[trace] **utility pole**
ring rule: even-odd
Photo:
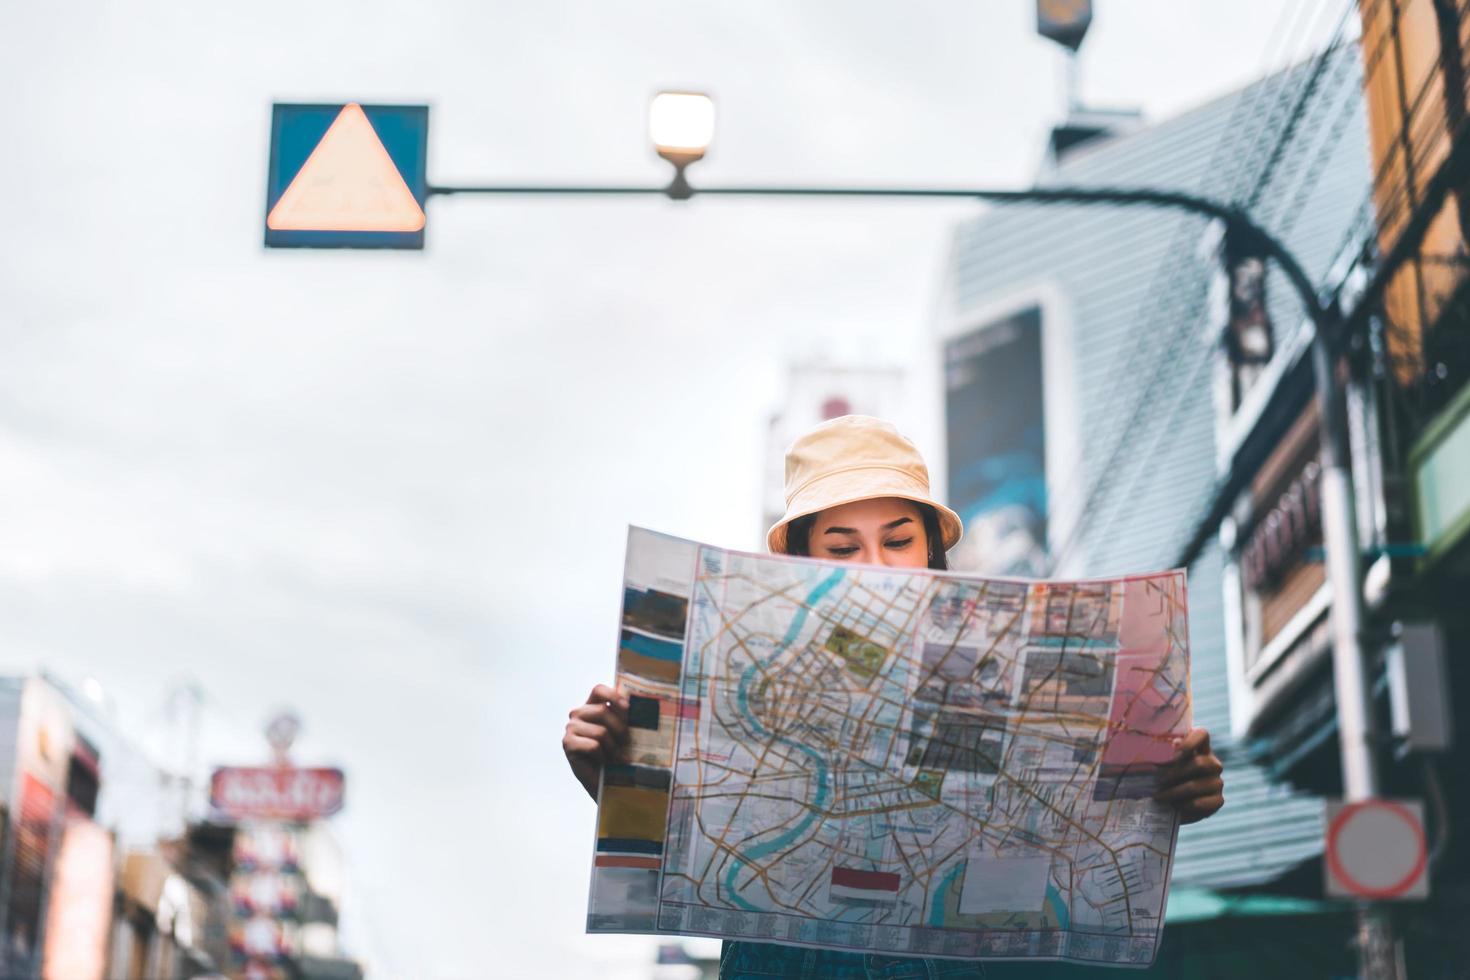
[[[167,722],[165,729],[171,738],[177,738],[176,748],[166,753],[167,765],[175,770],[173,777],[177,793],[177,815],[183,827],[187,828],[191,815],[191,806],[199,764],[200,738],[204,692],[197,680],[190,678],[178,682],[169,693],[165,708]]]
[[[1337,382],[1336,365],[1320,328],[1312,352],[1321,422],[1321,506],[1324,549],[1332,599],[1331,616],[1334,685],[1345,802],[1352,803],[1374,798],[1379,792],[1378,768],[1374,750],[1377,737],[1371,692],[1361,639],[1364,634],[1360,558],[1355,503],[1349,463],[1342,389]],[[1381,904],[1359,901],[1357,910],[1360,975],[1365,980],[1390,980],[1397,977],[1398,961],[1389,910]]]

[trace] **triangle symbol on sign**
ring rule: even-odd
[[[279,231],[417,232],[425,226],[425,215],[359,104],[346,104],[268,215],[267,228]]]

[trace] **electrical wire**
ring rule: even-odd
[[[1196,355],[1202,359],[1180,369],[1179,358],[1185,341],[1197,335],[1198,312],[1210,277],[1189,246],[1190,239],[1198,246],[1197,222],[1180,221],[1175,239],[1185,239],[1170,251],[1175,258],[1160,268],[1160,277],[1173,285],[1139,334],[1128,362],[1140,363],[1141,354],[1158,366],[1142,388],[1128,388],[1137,394],[1129,412],[1119,412],[1116,398],[1099,413],[1103,417],[1117,417],[1122,422],[1105,429],[1111,448],[1083,498],[1083,504],[1072,518],[1067,505],[1055,508],[1071,517],[1071,531],[1062,546],[1052,549],[1052,569],[1066,561],[1083,539],[1105,539],[1088,519],[1104,498],[1117,498],[1109,493],[1119,471],[1118,460],[1151,407],[1159,404],[1158,388],[1180,374],[1196,380],[1202,366],[1216,356],[1208,345]],[[1309,63],[1260,83],[1237,103],[1232,119],[1249,104],[1259,105],[1264,92],[1275,92],[1277,106],[1290,103],[1293,121],[1282,128],[1269,152],[1265,154],[1247,200],[1260,200],[1287,154],[1285,149],[1309,123],[1302,119],[1313,106],[1315,93],[1328,69],[1351,60],[1355,47],[1342,44],[1352,5],[1343,4],[1328,47]],[[1274,109],[1256,133],[1249,156],[1261,157],[1262,140],[1276,129],[1268,122],[1281,114]],[[1319,145],[1312,161],[1302,172],[1308,175],[1319,169],[1337,143],[1332,138]],[[1340,130],[1351,116],[1351,99],[1339,99],[1331,128]],[[1069,488],[1083,485],[1081,472],[1065,482],[1057,500],[1066,502]],[[1148,329],[1159,319],[1179,324],[1173,331]],[[1218,150],[1214,157],[1240,158],[1240,150]],[[1292,208],[1299,207],[1307,195],[1300,192],[1292,200]],[[1151,350],[1147,341],[1150,335],[1165,337]],[[1237,126],[1226,130],[1226,146]],[[1161,291],[1150,291],[1150,297],[1157,297]],[[1123,502],[1114,499],[1114,511]]]
[[[1428,859],[1431,869],[1436,868],[1444,855],[1451,837],[1451,827],[1447,805],[1441,782],[1432,759],[1426,756],[1421,760],[1421,769],[1435,829],[1434,839],[1429,850]]]

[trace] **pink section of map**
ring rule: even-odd
[[[1188,678],[1182,671],[1166,669],[1183,662],[1180,658],[1170,659],[1170,652],[1184,646],[1185,638],[1174,633],[1183,627],[1185,614],[1182,575],[1132,579],[1123,584],[1125,591],[1116,662],[1116,679],[1109,717],[1109,732],[1102,762],[1104,766],[1124,766],[1166,762],[1175,754],[1170,740],[1189,731],[1189,700],[1186,695]]]

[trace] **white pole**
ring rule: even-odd
[[[1333,668],[1344,796],[1349,803],[1371,798],[1378,794],[1378,776],[1374,751],[1375,726],[1363,646],[1363,609],[1358,536],[1341,391],[1329,345],[1328,317],[1317,322],[1313,353],[1321,422],[1320,438],[1322,527],[1327,576],[1332,596],[1331,621]],[[1364,980],[1398,980],[1399,974],[1392,924],[1386,908],[1364,901],[1358,905],[1359,976]]]

